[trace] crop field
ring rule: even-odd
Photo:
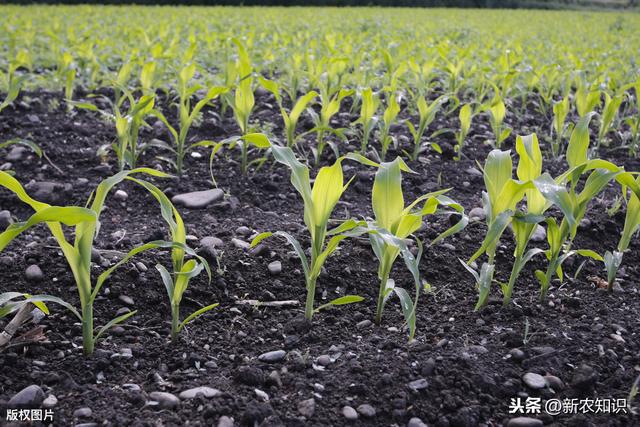
[[[353,425],[400,426],[640,426],[640,157],[640,14],[631,12],[432,9],[87,6],[4,6],[0,15],[0,425],[208,426]]]

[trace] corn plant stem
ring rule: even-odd
[[[178,304],[171,304],[172,317],[171,330],[171,340],[174,344],[177,340],[179,330],[180,308]]]
[[[315,162],[316,166],[319,165],[320,161],[321,155],[324,150],[325,145],[324,140],[324,130],[319,130],[317,136],[317,146],[315,158]]]
[[[421,147],[421,142],[422,134],[418,134],[416,137],[416,141],[415,141],[413,153],[411,157],[411,161],[416,161],[419,155]]]
[[[366,155],[366,151],[368,144],[369,137],[367,131],[367,129],[364,130],[362,141],[361,144],[361,153],[363,156]]]
[[[503,306],[508,306],[511,302],[512,295],[515,284],[519,275],[519,273],[522,267],[520,264],[522,263],[523,255],[517,254],[515,259],[509,279],[508,284],[503,297]]]
[[[312,320],[314,312],[314,304],[316,284],[317,278],[313,277],[308,280],[307,285],[307,293],[305,307],[305,317],[308,321]]]
[[[385,291],[386,289],[387,283],[389,279],[389,272],[387,269],[382,275],[382,276],[379,288],[379,293],[377,302],[376,313],[374,321],[376,325],[380,325],[381,323],[383,311]]]
[[[243,140],[241,147],[241,171],[243,175],[246,175],[248,167],[248,150],[247,143]]]
[[[95,342],[94,337],[93,307],[91,303],[86,303],[82,308],[82,324],[83,346],[83,351],[85,356],[90,356],[94,351]]]

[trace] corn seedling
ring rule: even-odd
[[[565,135],[572,130],[566,125],[566,119],[571,107],[570,106],[569,98],[566,96],[560,101],[553,104],[553,126],[554,138],[551,143],[552,153],[553,158],[556,159],[562,154],[563,142]]]
[[[61,250],[73,274],[78,290],[80,302],[80,311],[70,304],[54,296],[45,295],[35,296],[24,300],[30,302],[51,302],[59,304],[70,310],[80,321],[82,325],[83,349],[86,356],[93,353],[96,341],[109,329],[134,315],[135,311],[116,317],[103,326],[96,332],[94,328],[94,302],[105,282],[116,269],[134,256],[144,251],[161,247],[174,247],[174,242],[154,241],[134,248],[117,263],[102,273],[93,285],[91,275],[91,254],[94,240],[99,230],[99,218],[109,191],[116,185],[125,179],[130,179],[132,175],[143,174],[158,177],[166,177],[163,173],[151,169],[141,168],[128,171],[124,171],[102,181],[98,186],[87,204],[88,208],[52,206],[31,198],[17,180],[4,172],[0,172],[0,185],[13,193],[23,202],[30,206],[36,212],[26,221],[10,225],[0,236],[0,252],[4,249],[8,244],[26,230],[41,223],[46,224]],[[73,243],[68,242],[62,227],[63,224],[67,226],[73,226],[75,239]],[[162,205],[163,212],[171,211],[171,207]]]
[[[416,239],[419,247],[418,256],[414,257],[404,242],[422,226],[423,218],[429,215],[441,214],[439,207],[449,208],[461,218],[458,222],[435,238],[431,243],[432,245],[461,230],[467,225],[468,220],[461,205],[444,195],[448,190],[442,190],[420,196],[406,207],[402,190],[402,171],[413,173],[399,156],[394,161],[377,164],[357,154],[350,154],[348,157],[377,168],[372,191],[372,205],[375,216],[375,220],[370,226],[374,232],[369,233],[370,244],[379,262],[378,277],[380,281],[375,320],[376,325],[381,323],[384,307],[390,296],[394,294],[398,296],[405,319],[409,329],[409,340],[413,339],[415,332],[415,315],[419,297],[423,288],[418,267],[422,252],[422,244]],[[393,265],[400,253],[414,279],[415,285],[415,295],[413,301],[410,295],[404,288],[398,287],[390,276]]]
[[[295,146],[297,142],[296,129],[300,116],[311,102],[319,95],[316,91],[311,91],[297,99],[289,113],[282,107],[282,100],[279,91],[279,87],[276,82],[260,77],[259,79],[262,86],[269,91],[273,93],[279,106],[284,125],[287,142],[287,146],[291,147]]]
[[[567,151],[567,161],[569,165],[569,170],[554,179],[548,173],[544,173],[534,181],[537,188],[546,199],[560,209],[563,215],[560,224],[553,218],[547,218],[547,239],[550,247],[544,252],[549,262],[545,273],[538,269],[535,274],[541,286],[540,298],[545,299],[555,274],[562,282],[563,278],[562,264],[569,257],[576,254],[594,259],[598,261],[604,261],[600,255],[591,250],[572,250],[571,246],[576,235],[578,225],[585,215],[587,206],[605,187],[608,183],[614,179],[638,195],[640,188],[631,174],[610,162],[599,159],[588,160],[588,154],[590,141],[588,124],[594,113],[590,113],[580,119],[573,131]],[[589,173],[581,192],[577,190],[577,185],[583,175]]]
[[[167,197],[161,190],[151,183],[133,178],[130,179],[147,189],[156,199],[162,208],[161,213],[170,230],[171,240],[174,244],[171,257],[173,270],[173,275],[161,264],[156,264],[156,268],[159,272],[169,297],[171,308],[171,342],[176,342],[180,331],[191,321],[219,305],[216,303],[205,306],[192,313],[180,322],[180,306],[183,296],[189,285],[190,280],[206,270],[210,283],[211,277],[210,268],[206,260],[196,254],[186,246],[186,232],[183,221],[179,213]],[[185,261],[186,252],[194,257]]]
[[[360,153],[366,156],[366,151],[369,145],[369,139],[378,121],[376,115],[380,102],[378,97],[372,93],[371,88],[365,88],[361,94],[361,104],[360,115],[355,124],[359,124],[362,126],[361,147]]]
[[[506,116],[506,108],[501,96],[496,95],[489,105],[486,105],[485,108],[489,115],[489,120],[495,139],[494,146],[499,149],[502,145],[502,144],[511,133],[511,128],[504,128],[504,120]]]
[[[608,251],[603,255],[603,260],[607,274],[608,289],[612,292],[617,273],[622,263],[624,253],[629,247],[632,238],[640,228],[640,199],[636,193],[627,190],[626,186],[622,185],[622,193],[625,198],[627,207],[623,230],[616,250],[612,252]],[[640,176],[636,180],[636,184],[640,187]]]
[[[468,265],[485,253],[489,261],[483,265],[479,274],[466,264],[466,268],[474,275],[479,294],[479,298],[474,310],[482,309],[487,303],[495,269],[495,253],[501,237],[508,225],[512,222],[517,204],[522,200],[528,190],[534,188],[532,181],[521,181],[512,179],[512,161],[510,151],[502,151],[494,148],[488,155],[483,170],[483,174],[486,191],[482,193],[483,208],[486,214],[487,232],[481,246],[468,261]],[[506,303],[508,294],[510,299],[509,289],[512,285],[502,285]],[[523,253],[526,246],[526,242],[522,251]]]
[[[317,147],[313,149],[315,164],[319,165],[321,157],[327,143],[325,137],[326,133],[332,133],[340,138],[344,138],[344,129],[334,129],[331,125],[331,118],[339,111],[341,103],[343,99],[353,95],[353,90],[342,89],[330,96],[326,91],[322,91],[321,96],[321,110],[319,115],[315,113],[312,109],[308,110],[314,122],[314,127],[311,131],[316,131]],[[337,158],[339,154],[336,147],[332,145]]]
[[[191,99],[202,87],[198,84],[191,83],[196,71],[196,67],[193,63],[181,69],[178,79],[178,86],[177,90],[178,94],[178,112],[179,128],[177,129],[170,125],[165,116],[157,110],[153,110],[152,114],[158,117],[165,125],[171,134],[175,148],[169,148],[176,156],[175,161],[163,158],[174,166],[178,175],[182,175],[184,166],[184,159],[187,153],[192,149],[198,146],[197,144],[187,145],[187,139],[189,130],[200,113],[203,108],[219,96],[227,92],[227,88],[223,87],[215,86],[208,89],[205,96],[191,107]]]
[[[465,141],[470,130],[473,117],[474,117],[475,113],[473,106],[469,102],[460,108],[458,116],[460,124],[460,129],[455,132],[455,136],[457,143],[455,148],[456,154],[455,160],[459,160],[462,158]]]
[[[400,107],[394,94],[392,93],[388,93],[388,97],[387,106],[383,114],[379,127],[379,138],[382,148],[380,158],[384,161],[389,147],[394,139],[390,134],[390,129],[400,111]]]
[[[408,156],[412,161],[416,161],[423,149],[422,138],[427,128],[434,120],[436,115],[440,110],[443,104],[448,101],[448,97],[444,96],[441,96],[428,105],[425,97],[419,96],[417,103],[416,103],[419,114],[419,121],[417,129],[409,120],[404,121],[413,138],[414,148],[412,154]],[[432,148],[439,153],[443,152],[437,143],[431,143]]]
[[[606,136],[612,129],[615,121],[618,115],[619,110],[623,100],[623,96],[620,94],[611,96],[605,92],[604,95],[604,103],[600,117],[596,152],[600,148],[602,144],[606,144]]]
[[[276,235],[286,239],[292,246],[301,262],[304,273],[307,293],[305,307],[305,316],[307,320],[311,320],[315,311],[314,307],[316,283],[321,271],[322,267],[329,256],[336,251],[341,241],[353,235],[349,232],[355,229],[358,224],[354,221],[347,221],[330,230],[327,229],[332,212],[349,183],[345,185],[343,181],[342,158],[338,158],[332,166],[322,167],[318,173],[312,189],[309,176],[309,168],[298,161],[290,147],[282,147],[272,144],[271,148],[275,160],[291,169],[291,182],[302,198],[304,203],[304,221],[311,239],[311,260],[309,261],[300,243],[290,234],[282,231],[261,233],[253,239],[250,246],[254,247],[266,238]],[[340,303],[360,301],[359,297],[347,296],[329,303],[329,305]],[[330,241],[325,244],[328,236]]]

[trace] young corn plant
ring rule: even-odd
[[[136,247],[126,254],[124,258],[101,274],[93,285],[91,274],[91,255],[93,244],[99,230],[99,218],[109,191],[116,185],[125,179],[130,179],[132,175],[143,174],[158,177],[166,177],[167,175],[152,169],[140,168],[129,171],[124,171],[102,181],[98,186],[87,204],[88,208],[52,206],[31,198],[17,180],[4,172],[0,172],[0,185],[13,193],[23,202],[30,206],[36,212],[26,221],[10,225],[0,236],[0,251],[27,229],[42,223],[46,224],[61,250],[71,270],[77,286],[80,302],[80,311],[70,304],[54,296],[42,295],[29,298],[25,301],[32,302],[45,301],[59,304],[70,310],[80,321],[82,325],[83,349],[85,355],[92,355],[96,341],[108,330],[135,314],[135,311],[114,318],[96,332],[94,328],[94,302],[105,282],[116,269],[137,254],[155,248],[176,246],[173,242],[155,241]],[[73,243],[68,242],[62,227],[62,225],[73,226],[75,239]],[[163,213],[171,210],[170,206],[161,206]]]
[[[114,104],[107,98],[105,98],[112,107],[113,113],[99,109],[94,104],[81,102],[68,101],[72,105],[78,108],[87,110],[97,112],[115,122],[117,142],[112,143],[110,147],[116,154],[118,161],[118,166],[120,171],[124,170],[127,166],[130,168],[135,168],[139,158],[148,147],[152,146],[149,144],[139,144],[139,132],[141,127],[147,125],[145,119],[152,114],[154,103],[154,96],[144,95],[136,100],[131,92],[123,88],[123,95],[118,102]],[[128,111],[125,114],[121,109],[124,99],[128,99],[129,103]],[[110,146],[100,147],[100,152],[107,150]]]
[[[379,325],[382,320],[383,311],[386,303],[392,294],[397,295],[409,330],[409,340],[414,338],[416,326],[415,316],[419,298],[423,288],[418,267],[422,252],[422,245],[418,239],[419,255],[415,258],[404,242],[422,226],[423,218],[430,215],[442,214],[440,207],[450,208],[452,212],[460,216],[460,220],[433,240],[431,245],[463,229],[469,222],[461,205],[444,195],[448,190],[442,190],[422,195],[405,207],[402,186],[402,171],[413,173],[399,156],[394,161],[377,164],[357,154],[351,154],[347,157],[378,168],[376,173],[372,191],[372,205],[376,220],[368,225],[373,232],[369,233],[370,244],[379,262],[378,275],[380,282],[375,319],[375,323]],[[400,254],[414,279],[415,295],[413,301],[410,295],[404,288],[398,287],[390,276],[393,265]]]
[[[578,78],[576,82],[577,86],[574,97],[575,101],[576,110],[580,118],[581,118],[594,111],[600,104],[601,93],[600,90],[589,85],[584,78]]]
[[[443,105],[448,101],[448,97],[443,95],[439,97],[431,103],[429,105],[423,96],[419,96],[416,104],[419,114],[419,120],[417,129],[410,120],[406,120],[405,124],[409,130],[413,138],[414,148],[412,154],[405,153],[412,161],[416,161],[420,153],[424,150],[424,146],[422,144],[422,138],[427,128],[433,121]],[[437,152],[441,154],[442,150],[437,143],[431,143],[431,147]]]
[[[10,61],[8,67],[6,75],[6,86],[7,90],[5,98],[0,104],[0,112],[10,105],[17,98],[22,87],[29,77],[28,73],[20,75],[17,72],[20,67],[28,67],[30,63],[30,58],[27,51],[19,51],[14,60]]]
[[[297,125],[300,117],[309,104],[313,102],[318,95],[316,91],[311,91],[297,99],[290,112],[287,112],[282,105],[282,100],[279,91],[279,87],[276,82],[260,77],[259,79],[262,86],[267,90],[273,93],[279,106],[284,125],[287,142],[287,147],[293,147],[297,144],[298,136],[295,135]]]
[[[573,132],[569,144],[566,157],[570,169],[554,179],[547,173],[543,174],[534,181],[536,187],[547,201],[557,206],[563,214],[560,224],[553,218],[547,218],[547,239],[550,247],[544,252],[549,262],[545,273],[539,269],[535,273],[541,287],[540,300],[545,300],[555,275],[561,282],[563,278],[562,265],[566,259],[575,254],[592,258],[598,261],[604,261],[600,255],[591,250],[573,250],[571,247],[577,232],[578,225],[584,217],[588,205],[605,187],[608,183],[614,180],[633,191],[636,195],[640,194],[640,189],[632,174],[610,162],[599,159],[588,160],[588,154],[590,141],[588,124],[593,113],[590,113],[580,119]],[[589,174],[580,192],[577,187],[582,177]]]
[[[390,129],[400,111],[400,107],[393,93],[388,93],[388,103],[379,126],[379,138],[382,148],[380,157],[383,162],[385,158],[389,147],[393,141],[393,138],[390,134]]]
[[[328,133],[332,133],[340,138],[344,138],[344,129],[340,128],[336,129],[331,126],[331,118],[339,111],[341,103],[345,97],[353,96],[354,90],[341,89],[330,97],[324,90],[321,96],[321,110],[319,115],[315,113],[312,109],[307,109],[314,122],[315,127],[311,130],[316,132],[317,147],[312,149],[316,166],[319,165],[321,158],[327,143],[325,136]],[[339,155],[336,147],[331,145],[337,157]]]
[[[343,223],[335,228],[328,230],[329,221],[333,210],[348,186],[349,182],[345,185],[343,181],[342,158],[338,158],[332,166],[321,167],[317,175],[312,189],[309,174],[309,168],[298,161],[290,147],[282,147],[272,144],[271,148],[274,158],[280,163],[288,167],[291,171],[291,182],[302,198],[304,203],[304,221],[310,236],[311,244],[311,259],[308,260],[304,250],[299,242],[290,234],[282,231],[261,233],[253,239],[250,246],[254,247],[269,236],[276,235],[286,239],[293,248],[301,262],[304,273],[306,287],[305,318],[310,321],[317,310],[326,306],[361,301],[361,297],[347,296],[334,300],[314,310],[316,283],[322,268],[328,257],[335,252],[341,241],[353,235],[350,231],[354,230],[358,224],[351,220]]]
[[[606,138],[608,133],[614,128],[614,124],[617,118],[619,110],[623,100],[622,94],[611,96],[608,93],[604,92],[604,102],[601,115],[600,116],[599,127],[597,140],[597,144],[595,148],[597,152],[603,144],[607,146]]]
[[[152,114],[159,118],[165,125],[172,137],[175,148],[168,147],[168,149],[175,153],[175,161],[170,159],[162,158],[174,166],[178,175],[182,175],[184,167],[184,159],[188,152],[192,149],[199,146],[197,143],[189,145],[187,143],[188,132],[203,108],[219,96],[227,92],[227,87],[216,86],[209,88],[205,96],[201,99],[192,107],[191,100],[195,93],[203,87],[201,85],[192,83],[196,70],[196,65],[192,63],[181,70],[178,77],[177,98],[178,117],[179,125],[177,129],[170,125],[165,116],[159,110],[153,110]]]
[[[462,106],[459,111],[458,117],[460,122],[460,129],[455,132],[456,143],[455,150],[456,154],[455,158],[456,162],[462,158],[465,141],[470,130],[473,117],[475,114],[474,108],[471,103],[467,103]]]
[[[562,153],[563,143],[566,134],[571,132],[571,126],[566,126],[566,119],[571,107],[568,96],[565,96],[562,100],[554,103],[553,108],[553,132],[555,136],[551,143],[552,155],[554,159],[558,159]]]
[[[484,165],[483,174],[486,191],[482,193],[483,208],[486,215],[487,233],[480,247],[464,266],[474,275],[479,295],[478,301],[475,307],[476,311],[486,306],[493,281],[493,275],[495,271],[495,254],[501,237],[508,225],[512,223],[516,211],[516,207],[525,195],[527,190],[534,188],[532,181],[521,181],[512,179],[512,161],[510,151],[502,151],[494,148],[489,154]],[[482,264],[480,275],[468,265],[484,254],[488,255],[488,262]],[[508,285],[502,285],[503,292],[510,297]],[[524,252],[525,244],[521,251]]]
[[[378,97],[374,95],[371,88],[367,88],[362,91],[361,98],[361,104],[360,115],[355,124],[360,124],[362,128],[361,147],[360,154],[365,155],[369,144],[369,139],[376,126],[378,119],[376,115],[380,102]]]
[[[250,116],[255,104],[255,100],[253,90],[253,69],[247,52],[243,45],[238,41],[236,41],[239,53],[239,57],[237,67],[239,81],[235,89],[233,97],[228,95],[227,99],[229,104],[234,112],[234,116],[239,128],[242,136],[250,133],[249,122]],[[242,174],[246,174],[248,170],[248,151],[249,145],[241,139],[238,141],[241,151],[241,170]]]
[[[170,230],[171,241],[174,245],[171,253],[173,273],[169,272],[162,264],[156,264],[156,268],[159,272],[169,298],[171,309],[171,341],[175,343],[180,333],[188,323],[219,305],[216,303],[205,306],[188,315],[184,320],[180,321],[180,307],[183,296],[187,289],[191,279],[199,275],[205,269],[211,282],[211,270],[206,260],[196,254],[186,246],[186,231],[182,218],[167,196],[157,187],[151,183],[133,178],[128,178],[148,190],[158,202],[162,208],[162,215]],[[185,261],[185,254],[193,255],[191,259]]]
[[[622,185],[622,193],[626,199],[627,208],[623,230],[616,250],[612,252],[608,251],[603,255],[603,260],[607,274],[608,291],[613,291],[613,286],[625,252],[629,247],[632,238],[640,228],[640,199],[636,193],[627,190],[626,186]],[[640,176],[636,179],[636,183],[640,188]]]
[[[511,133],[511,128],[504,128],[504,120],[506,116],[506,108],[501,96],[496,95],[490,104],[486,105],[485,108],[489,115],[490,124],[495,137],[494,147],[499,149]]]

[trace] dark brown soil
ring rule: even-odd
[[[227,193],[225,200],[201,210],[180,209],[195,247],[204,236],[216,236],[226,243],[217,255],[224,274],[216,273],[209,285],[204,274],[193,280],[185,298],[183,314],[217,301],[221,306],[192,323],[175,346],[168,341],[170,311],[166,293],[154,265],[168,260],[162,253],[146,253],[137,259],[149,268],[142,273],[131,263],[111,277],[95,305],[97,326],[106,323],[125,305],[119,296],[133,298],[138,314],[101,340],[93,357],[82,357],[80,324],[63,308],[51,305],[52,313],[40,321],[47,339],[44,343],[12,347],[0,352],[0,408],[3,422],[7,401],[22,388],[35,383],[58,398],[54,425],[94,422],[100,425],[216,425],[222,415],[233,417],[238,425],[345,425],[342,407],[368,404],[375,408],[375,418],[360,417],[353,425],[406,425],[413,416],[435,426],[507,425],[510,398],[626,398],[640,369],[640,299],[638,291],[640,253],[637,238],[625,258],[620,283],[623,291],[611,294],[597,289],[592,276],[604,277],[602,265],[589,260],[575,280],[573,276],[582,260],[569,263],[565,285],[552,288],[548,300],[540,304],[533,270],[545,267],[541,259],[534,259],[522,274],[511,307],[503,308],[497,286],[487,309],[473,312],[476,296],[472,276],[462,268],[457,258],[465,260],[477,249],[486,226],[472,222],[464,231],[425,251],[420,270],[435,290],[420,300],[416,341],[408,345],[399,308],[395,300],[387,306],[382,327],[356,325],[373,317],[378,287],[375,258],[365,242],[347,241],[327,263],[318,285],[317,302],[348,294],[363,295],[364,302],[319,313],[310,329],[300,319],[305,290],[299,262],[289,255],[290,248],[278,240],[266,240],[267,250],[258,255],[234,247],[231,238],[250,240],[236,231],[242,225],[255,232],[287,230],[306,243],[301,202],[290,184],[288,171],[270,161],[246,177],[240,176],[236,153],[225,153],[214,162],[217,184]],[[28,93],[0,115],[0,141],[16,137],[29,138],[41,146],[61,172],[29,153],[11,165],[21,183],[51,181],[68,188],[54,192],[55,204],[83,204],[98,182],[116,171],[115,159],[95,156],[98,147],[111,143],[115,131],[91,112],[67,113],[57,93]],[[0,290],[52,294],[78,305],[77,292],[66,263],[42,226],[23,234],[0,255]],[[418,174],[404,176],[405,200],[435,189],[453,187],[449,195],[470,210],[481,205],[482,178],[468,171],[489,152],[490,130],[485,119],[478,118],[468,139],[465,160],[451,160],[452,136],[444,135],[438,140],[445,149],[443,156],[428,152],[411,166]],[[153,199],[130,182],[118,186],[130,195],[124,203],[109,198],[97,244],[98,249],[125,251],[142,242],[164,237],[166,230]],[[615,249],[625,213],[607,215],[617,189],[612,185],[588,210],[591,225],[581,230],[575,246],[603,251]],[[371,216],[370,199],[373,171],[345,161],[345,177],[358,176],[334,212],[334,218]],[[187,159],[187,172],[182,179],[156,181],[169,195],[210,188],[207,151],[201,150],[202,157]],[[640,425],[637,415],[567,414],[558,416],[532,415],[549,425]],[[219,388],[220,396],[183,401],[176,410],[159,410],[146,404],[152,391],[179,392],[197,386]],[[201,125],[193,130],[193,140],[222,138],[238,132],[230,114],[221,120],[206,111]],[[259,95],[254,117],[282,139],[281,121],[269,96]],[[515,135],[538,130],[540,138],[547,134],[548,119],[529,111],[520,118],[507,116]],[[566,386],[561,389],[530,390],[521,379],[528,372],[558,376]],[[1,190],[0,207],[23,221],[31,212],[6,190]],[[511,268],[512,243],[507,233],[499,252],[497,278],[505,281]],[[250,299],[263,301],[300,300],[299,307],[274,308],[242,306],[238,301]],[[447,218],[440,217],[417,234],[425,242],[447,226]],[[625,151],[611,151],[602,155],[637,172],[640,162],[625,157]],[[259,354],[278,349],[287,350],[285,360],[270,364],[258,361]],[[38,283],[26,282],[25,268],[37,263],[46,278]],[[315,413],[307,420],[299,411],[299,402],[315,398]],[[397,284],[411,288],[411,279],[399,263],[394,272]],[[167,134],[149,128],[140,135],[144,142],[156,137],[168,141]],[[140,162],[145,165],[170,170],[149,152]],[[282,274],[272,277],[266,266],[273,260],[282,260]],[[344,126],[354,119],[345,104],[336,124]],[[439,118],[430,128],[456,127],[456,119]],[[91,417],[74,419],[74,410],[91,407]],[[409,382],[425,379],[427,388],[412,391]],[[320,355],[329,355],[332,361],[326,368],[315,362]],[[516,348],[523,351],[524,360],[514,360],[509,353]],[[557,172],[563,166],[549,159],[546,167]],[[117,357],[123,349],[131,349],[133,358]],[[407,135],[404,126],[392,129],[395,136]],[[269,400],[263,403],[255,388],[267,393]],[[140,391],[133,391],[124,384],[138,384]],[[300,131],[312,127],[304,118]],[[611,339],[617,331],[625,342]],[[112,234],[125,229],[124,239]],[[513,136],[508,139],[505,147],[512,148]],[[7,150],[0,151],[1,164]],[[328,149],[325,162],[332,162]]]

